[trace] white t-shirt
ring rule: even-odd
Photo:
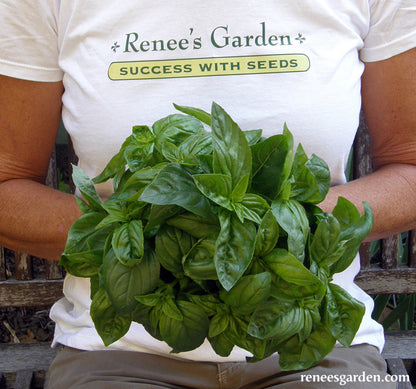
[[[244,130],[262,128],[266,137],[281,132],[284,121],[308,154],[315,153],[327,162],[331,171],[332,185],[345,183],[344,171],[358,123],[360,107],[360,79],[364,66],[362,61],[376,61],[385,59],[414,47],[416,40],[416,3],[412,0],[325,0],[255,1],[227,0],[194,1],[148,0],[122,2],[90,0],[0,0],[0,73],[19,78],[46,82],[63,80],[65,91],[63,98],[63,121],[72,139],[81,167],[92,177],[98,174],[130,133],[133,125],[143,124],[151,125],[155,120],[174,112],[172,103],[198,107],[209,111],[212,100],[221,105]],[[65,298],[57,302],[51,310],[51,316],[56,322],[55,342],[77,348],[91,350],[105,348],[89,316],[89,280],[67,276],[64,285]],[[354,284],[353,280],[359,269],[359,258],[348,269],[335,277],[335,281],[355,297],[366,304],[366,313],[353,344],[370,343],[382,349],[384,340],[381,326],[371,319],[372,299]],[[109,347],[113,349],[133,350],[166,355],[171,351],[168,345],[152,338],[139,324],[133,323],[127,335]],[[218,357],[206,341],[200,348],[176,356],[195,360],[212,361],[243,361],[249,353],[236,347],[228,358]],[[97,189],[105,196],[111,192],[111,185],[103,184]]]

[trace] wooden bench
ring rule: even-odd
[[[399,236],[393,236],[381,241],[381,248],[377,258],[370,258],[370,245],[366,243],[362,245],[360,252],[362,269],[356,280],[359,286],[372,295],[399,294],[416,294],[416,231],[410,231],[408,237],[409,244],[408,263],[398,263]],[[64,271],[53,261],[44,260],[44,266],[43,275],[33,274],[31,267],[32,258],[24,253],[15,253],[15,265],[14,274],[6,274],[6,268],[4,252],[0,247],[0,308],[11,307],[51,306],[62,294]],[[8,389],[12,388],[17,389],[42,388],[46,372],[57,351],[51,348],[49,342],[32,343],[0,344],[0,388]],[[386,335],[386,344],[383,355],[387,362],[390,373],[396,375],[413,374],[413,360],[416,360],[416,331],[402,331],[392,332],[388,331]],[[354,144],[354,176],[358,177],[368,174],[371,170],[371,156],[369,150],[369,141],[364,121],[362,121]],[[56,155],[51,161],[48,179],[48,185],[57,188],[56,161]],[[411,383],[399,383],[399,389],[412,389]],[[70,162],[75,158],[70,150],[66,159]]]

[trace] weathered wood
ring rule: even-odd
[[[19,252],[15,252],[15,278],[18,280],[31,280],[32,278],[32,263],[30,255],[23,253]]]
[[[59,266],[57,261],[53,260],[49,260],[45,259],[44,261],[45,269],[45,278],[49,280],[56,279],[62,279],[63,275],[63,271],[62,266]]]
[[[58,188],[57,170],[56,155],[56,149],[54,149],[50,160],[47,174],[45,182],[46,185],[52,188]]]
[[[4,373],[16,372],[23,370],[40,371],[42,370],[47,371],[52,361],[58,352],[58,348],[51,348],[51,343],[47,342],[39,342],[37,343],[2,344],[0,344],[0,371]]]
[[[381,259],[381,267],[384,269],[393,269],[397,267],[398,255],[399,235],[394,235],[389,237],[382,240],[381,243],[381,252],[382,250]]]
[[[371,267],[371,262],[370,264],[371,256],[370,254],[371,250],[371,246],[370,242],[366,242],[361,244],[359,252],[360,254],[360,259],[361,269],[367,269]]]
[[[409,266],[415,268],[416,268],[416,230],[411,230],[413,231],[409,231],[409,237],[408,235],[409,242],[408,247],[409,245]]]
[[[0,306],[5,307],[41,306],[47,306],[51,305],[59,299],[62,295],[63,280],[34,280],[26,281],[8,280],[0,282]]]
[[[395,269],[382,269],[378,267],[373,267],[369,269],[363,270],[356,277],[355,282],[368,293],[373,295],[382,294],[416,294],[416,268],[409,268],[405,266],[403,267],[399,267]]]
[[[416,359],[416,331],[387,331],[385,334],[385,340],[386,338],[385,346],[382,353],[383,358],[388,359],[400,358],[401,359]]]
[[[33,378],[33,371],[31,370],[19,370],[17,373],[15,382],[14,389],[31,389]]]
[[[2,281],[6,280],[6,268],[5,259],[4,248],[0,246],[0,281]]]
[[[402,359],[396,358],[394,359],[387,359],[386,361],[388,369],[389,374],[396,377],[395,378],[395,379],[400,381],[397,381],[397,389],[412,389],[413,387],[410,381],[410,378],[407,372],[406,368]],[[409,381],[405,381],[406,378]]]
[[[360,117],[360,122],[354,142],[353,151],[353,174],[354,178],[357,178],[365,176],[372,172],[371,144],[370,139],[364,117],[362,113]]]

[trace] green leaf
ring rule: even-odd
[[[70,274],[77,277],[85,277],[87,278],[92,277],[98,274],[98,270],[102,262],[103,252],[102,250],[91,250],[87,251],[84,251],[80,253],[62,254],[59,264],[60,265],[64,266],[66,271]]]
[[[219,222],[217,217],[213,215],[209,218],[204,218],[200,216],[194,214],[188,213],[183,213],[185,214],[178,215],[167,220],[166,219],[166,224],[177,228],[198,239],[209,237],[217,237],[220,230]]]
[[[295,200],[276,200],[272,202],[271,207],[272,212],[279,225],[287,234],[287,238],[288,250],[301,262],[303,262],[305,257],[305,250],[310,230],[309,223],[305,209],[302,205]]]
[[[95,327],[105,346],[108,346],[116,341],[126,334],[130,326],[131,322],[130,318],[127,316],[117,314],[104,288],[100,288],[95,294],[92,300],[90,311],[91,316],[94,323]]]
[[[248,329],[248,333],[254,337],[261,339],[272,339],[280,342],[287,339],[301,331],[305,323],[303,309],[295,304],[286,303],[273,299],[269,299],[257,308],[251,318]]]
[[[115,230],[112,239],[112,247],[115,255],[122,264],[126,266],[134,266],[142,261],[144,250],[144,239],[143,235],[142,224],[140,220],[132,220],[129,222],[124,223]]]
[[[222,295],[222,299],[227,305],[232,307],[242,314],[251,314],[261,302],[265,300],[270,295],[271,275],[267,271],[259,274],[243,276],[234,286],[229,292]],[[214,334],[209,336],[215,336]]]
[[[184,274],[194,280],[214,280],[218,279],[214,261],[215,249],[215,240],[209,239],[204,239],[197,242],[183,258],[183,264]]]
[[[204,123],[210,126],[211,124],[211,115],[203,110],[202,109],[185,106],[181,106],[174,103],[174,107],[178,110],[189,115],[194,117]]]
[[[258,143],[251,147],[252,153],[253,176],[252,181],[252,186],[253,190],[271,199],[276,199],[282,191],[289,176],[291,171],[293,158],[293,139],[289,131],[270,137],[263,141]]]
[[[69,231],[67,241],[65,247],[64,253],[67,254],[78,253],[87,250],[88,248],[86,243],[87,239],[98,234],[96,227],[102,220],[105,216],[105,214],[97,212],[92,212],[83,215],[73,223]]]
[[[358,330],[365,312],[365,308],[364,304],[355,299],[347,292],[338,285],[330,283],[327,288],[327,293],[325,297],[324,314],[324,320],[326,324],[330,329],[333,336],[345,347],[349,347],[353,340],[355,335]]]
[[[309,160],[300,144],[299,143],[295,156],[293,168],[293,174],[291,180],[291,192],[290,197],[300,202],[304,202],[308,203],[317,204],[324,200],[329,189],[330,183],[330,175],[329,168],[325,161],[313,154]]]
[[[178,114],[173,114],[159,120],[154,123],[152,127],[153,132],[155,135],[155,144],[160,153],[162,152],[164,143],[169,142],[178,145],[184,141],[190,136],[201,131],[204,131],[203,127],[200,121],[190,116]]]
[[[364,214],[362,217],[354,204],[344,198],[340,197],[332,213],[337,219],[341,227],[341,232],[340,239],[345,241],[345,251],[339,260],[334,264],[330,268],[332,274],[341,272],[349,266],[356,256],[362,241],[371,231],[373,224],[373,215],[369,204],[365,202],[363,203],[364,209]]]
[[[289,299],[298,298],[304,298],[312,296],[323,296],[325,292],[325,287],[321,280],[315,276],[301,263],[291,254],[284,249],[276,248],[263,258],[264,262],[269,270],[279,278],[276,282],[274,293],[278,293],[283,298]]]
[[[211,214],[210,204],[203,194],[198,190],[194,182],[192,175],[188,173],[185,169],[178,164],[172,163],[165,167],[161,171],[151,184],[147,186],[140,197],[140,201],[146,202],[159,205],[177,205],[182,207],[193,213],[202,216],[209,217]]]
[[[126,161],[124,156],[124,152],[127,146],[134,140],[134,136],[130,134],[130,136],[126,138],[117,154],[114,155],[99,175],[93,179],[94,184],[96,184],[104,182],[118,174],[125,171],[125,167]]]
[[[160,334],[167,344],[173,349],[172,352],[175,353],[183,352],[192,350],[200,346],[208,334],[209,322],[208,318],[202,308],[195,304],[187,301],[177,300],[176,304],[183,316],[183,320],[176,320],[166,315],[161,316],[159,319]]]
[[[183,274],[182,259],[191,249],[196,240],[192,236],[177,228],[168,226],[163,226],[159,231],[155,239],[155,250],[157,258],[163,267],[176,275]]]
[[[257,231],[256,239],[255,244],[255,251],[254,256],[265,256],[274,249],[277,243],[279,236],[279,227],[275,218],[270,210],[265,213]]]
[[[211,318],[209,325],[209,334],[208,332],[209,337],[213,338],[219,335],[225,331],[228,328],[230,319],[228,314],[224,313],[217,313],[216,315]]]
[[[318,225],[310,243],[310,253],[312,260],[321,266],[330,266],[342,256],[345,250],[344,242],[340,240],[340,232],[341,228],[336,218],[332,214],[324,213],[321,217]]]
[[[232,180],[232,188],[235,187],[242,177],[251,175],[251,151],[246,138],[241,130],[238,126],[224,110],[218,105],[213,102],[211,113],[211,122],[213,142],[213,165],[214,173],[228,175]]]
[[[111,249],[104,258],[103,266],[100,270],[101,282],[105,288],[116,312],[122,315],[127,315],[133,310],[136,304],[135,296],[146,294],[154,290],[159,280],[160,265],[152,251],[147,249],[143,257],[142,261],[134,266],[124,266],[115,256],[114,252]]]
[[[243,223],[235,216],[229,212],[220,210],[219,215],[221,230],[216,242],[215,265],[219,281],[225,290],[229,291],[241,277],[249,265],[253,256],[256,232],[256,228],[252,222],[247,222]]]
[[[196,175],[193,175],[193,178],[197,187],[201,192],[205,196],[212,201],[221,206],[230,210],[233,210],[231,203],[232,183],[231,177],[223,174],[200,174]]]
[[[297,334],[279,346],[279,365],[283,371],[302,370],[306,369],[314,365],[324,358],[327,354],[331,352],[335,344],[336,340],[332,335],[329,329],[321,324],[313,330],[311,334],[304,342],[300,342]]]
[[[88,203],[91,208],[97,211],[103,211],[103,206],[102,202],[95,189],[94,185],[90,179],[82,169],[77,166],[72,165],[73,172],[72,177],[74,183]]]

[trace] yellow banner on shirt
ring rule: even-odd
[[[304,54],[280,54],[276,55],[248,56],[205,58],[198,58],[174,60],[140,61],[112,62],[108,71],[108,75],[111,80],[135,80],[198,77],[217,76],[243,75],[258,74],[306,72],[310,66],[309,58]]]

